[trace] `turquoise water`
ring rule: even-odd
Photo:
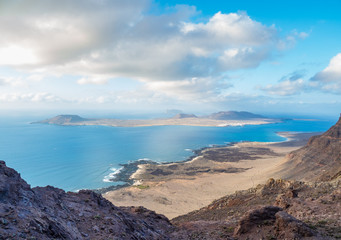
[[[326,130],[336,122],[332,121],[286,121],[282,123],[256,126],[232,127],[203,127],[181,126],[166,126],[123,128],[96,126],[64,126],[29,124],[29,122],[41,119],[25,119],[15,118],[0,118],[0,159],[6,161],[7,165],[17,170],[27,182],[33,186],[39,186],[52,185],[69,191],[73,191],[86,188],[93,189],[110,186],[118,183],[105,182],[108,176],[120,168],[120,164],[144,158],[159,162],[182,161],[193,155],[192,150],[213,145],[222,145],[230,142],[249,141],[281,141],[285,140],[275,133],[281,131],[317,132]]]

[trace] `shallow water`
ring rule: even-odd
[[[29,124],[30,121],[40,120],[40,118],[30,119],[25,119],[18,117],[7,118],[1,117],[0,122],[0,159],[5,160],[8,166],[16,169],[28,183],[34,186],[52,185],[70,191],[87,188],[92,189],[107,187],[116,183],[105,181],[116,171],[120,168],[120,164],[144,158],[159,162],[182,161],[194,154],[189,150],[215,145],[222,145],[230,142],[249,141],[283,141],[284,139],[275,133],[281,131],[318,132],[326,130],[336,122],[330,121],[305,121],[291,120],[281,123],[256,126],[232,127],[204,127],[182,126],[164,126],[123,128],[99,126],[64,126],[33,124]]]

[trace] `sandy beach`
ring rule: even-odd
[[[171,219],[178,216],[200,208],[206,206],[214,200],[239,190],[244,190],[255,186],[264,182],[270,178],[278,178],[285,177],[277,174],[281,168],[286,154],[297,149],[305,144],[309,137],[317,134],[303,133],[278,133],[288,140],[280,143],[243,142],[228,146],[213,148],[207,148],[200,151],[195,158],[186,162],[157,165],[145,164],[139,165],[139,169],[132,175],[135,185],[106,193],[102,195],[117,206],[142,206],[155,211],[164,215]]]

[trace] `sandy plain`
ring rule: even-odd
[[[209,204],[214,200],[237,191],[247,189],[266,182],[270,178],[285,178],[285,176],[281,176],[280,172],[282,165],[285,161],[286,154],[303,146],[314,133],[278,133],[282,136],[287,138],[287,141],[277,143],[247,142],[237,143],[230,146],[203,149],[197,153],[196,157],[186,162],[156,165],[148,164],[139,165],[139,169],[130,177],[134,180],[134,185],[128,187],[105,193],[103,196],[117,206],[143,206],[156,212],[164,215],[171,219],[173,218],[201,208]]]

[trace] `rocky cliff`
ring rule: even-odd
[[[173,228],[168,219],[142,207],[134,208],[130,208],[116,207],[96,193],[87,190],[83,190],[77,193],[67,192],[50,186],[44,187],[31,188],[20,176],[15,170],[7,167],[3,161],[0,161],[0,239],[80,239],[167,239]]]
[[[282,174],[288,179],[292,179],[312,181],[326,181],[334,179],[341,175],[341,115],[339,121],[327,131],[321,135],[311,137],[307,145],[304,147],[289,154],[283,168]]]

